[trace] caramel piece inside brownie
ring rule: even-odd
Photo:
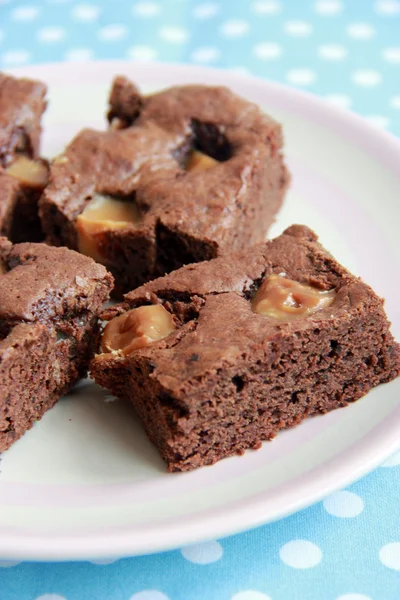
[[[43,161],[37,160],[37,161],[30,159],[22,155],[17,157],[14,161],[6,170],[7,173],[19,181],[22,186],[42,190],[46,185],[48,181],[48,167]]]
[[[104,232],[112,230],[125,229],[138,224],[140,220],[140,214],[135,204],[131,202],[117,199],[107,195],[95,194],[93,198],[87,205],[82,213],[78,216],[76,224],[78,235],[78,248],[81,253],[93,258],[98,262],[104,262],[105,258],[101,250],[102,240]]]
[[[202,171],[210,168],[216,166],[219,162],[211,157],[197,150],[193,150],[189,155],[188,159],[185,165],[185,170],[191,172],[198,171]]]
[[[172,315],[161,305],[150,305],[133,309],[117,317],[108,323],[105,329],[102,337],[101,346],[103,352],[121,351],[123,355],[128,355],[138,349],[160,340],[166,337],[176,329]]]
[[[255,312],[265,316],[272,317],[281,320],[289,320],[299,318],[312,314],[317,311],[330,305],[334,301],[336,294],[336,290],[321,290],[312,286],[299,283],[282,275],[271,274],[263,282],[252,300],[252,307]]]

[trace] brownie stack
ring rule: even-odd
[[[272,241],[264,241],[281,203],[290,178],[283,159],[281,126],[255,106],[225,88],[194,85],[174,87],[146,97],[125,77],[116,77],[110,95],[107,132],[84,129],[50,165],[39,156],[40,118],[45,108],[46,87],[42,83],[0,75],[0,232],[18,245],[0,237],[0,451],[6,449],[89,370],[96,382],[132,404],[170,471],[187,471],[260,446],[262,441],[272,439],[281,429],[293,427],[307,417],[331,411],[365,395],[372,387],[396,378],[400,367],[400,351],[390,332],[382,301],[366,284],[348,272],[321,246],[315,233],[305,226],[293,225]],[[124,301],[104,309],[111,287]],[[28,243],[44,237],[48,245]],[[99,317],[109,322],[101,331]]]

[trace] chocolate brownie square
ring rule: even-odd
[[[110,321],[104,331],[101,344],[102,352],[91,362],[91,373],[95,380],[116,395],[132,403],[143,423],[148,435],[158,448],[170,471],[184,471],[209,464],[249,448],[259,448],[263,440],[270,440],[283,428],[293,427],[307,417],[327,412],[357,400],[378,384],[389,381],[398,375],[400,363],[399,346],[392,337],[381,299],[361,280],[350,274],[318,243],[316,235],[305,226],[292,226],[276,239],[237,253],[194,265],[189,265],[143,286],[126,295],[123,303],[108,309],[103,316]]]
[[[0,72],[0,235],[9,237],[13,242],[26,241],[39,241],[44,238],[38,214],[38,200],[47,182],[48,170],[47,163],[39,159],[41,128],[41,118],[46,106],[46,85],[41,82],[22,78],[18,79]]]
[[[79,378],[85,376],[89,362],[98,345],[100,330],[98,316],[103,304],[108,298],[113,282],[105,268],[92,260],[66,248],[51,248],[44,244],[25,243],[13,245],[4,238],[0,238],[0,451],[4,451],[51,408],[59,398],[67,392]]]
[[[46,98],[47,86],[41,82],[24,78],[19,79],[0,72],[0,164],[4,167],[9,167],[21,154],[34,160],[39,158],[41,129],[41,118],[46,106]]]
[[[224,87],[190,86],[174,87],[151,96],[141,96],[133,85],[119,77],[112,90],[110,116],[113,128],[106,132],[84,130],[75,138],[62,155],[53,161],[50,171],[50,182],[42,197],[40,211],[47,240],[54,245],[64,244],[91,256],[108,267],[115,277],[117,290],[126,292],[140,284],[186,264],[212,258],[224,252],[241,249],[252,243],[262,241],[281,204],[288,181],[288,174],[283,162],[281,126],[255,106]]]

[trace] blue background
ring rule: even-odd
[[[357,112],[377,125],[400,135],[400,0],[262,0],[251,2],[243,0],[161,0],[123,1],[89,0],[85,2],[65,0],[30,1],[0,0],[0,67],[4,69],[27,64],[82,59],[135,59],[193,63],[240,70],[300,87]],[[317,505],[281,521],[238,536],[188,549],[151,556],[119,560],[107,565],[85,563],[0,565],[0,600],[289,600],[400,600],[400,453],[388,463],[349,488],[352,493],[340,493]]]

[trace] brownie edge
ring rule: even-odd
[[[293,427],[307,417],[328,412],[361,398],[374,386],[398,377],[400,365],[399,346],[392,337],[381,299],[362,281],[352,275],[325,251],[312,231],[302,226],[292,226],[276,239],[241,252],[183,268],[138,288],[125,296],[125,302],[109,309],[103,315],[106,319],[143,305],[160,304],[173,315],[178,326],[169,336],[125,356],[117,352],[98,354],[91,363],[91,373],[95,380],[117,396],[131,402],[142,421],[150,439],[154,442],[170,471],[187,471],[260,446],[262,441],[273,439],[281,429]],[[251,301],[263,281],[272,274],[286,277],[295,282],[335,294],[333,303],[313,314],[293,320],[281,321],[253,312]]]
[[[86,376],[89,362],[98,347],[100,332],[99,314],[112,288],[112,277],[103,266],[66,248],[52,248],[43,244],[26,243],[13,245],[4,238],[0,238],[0,452],[4,451],[37,421],[82,377]]]

